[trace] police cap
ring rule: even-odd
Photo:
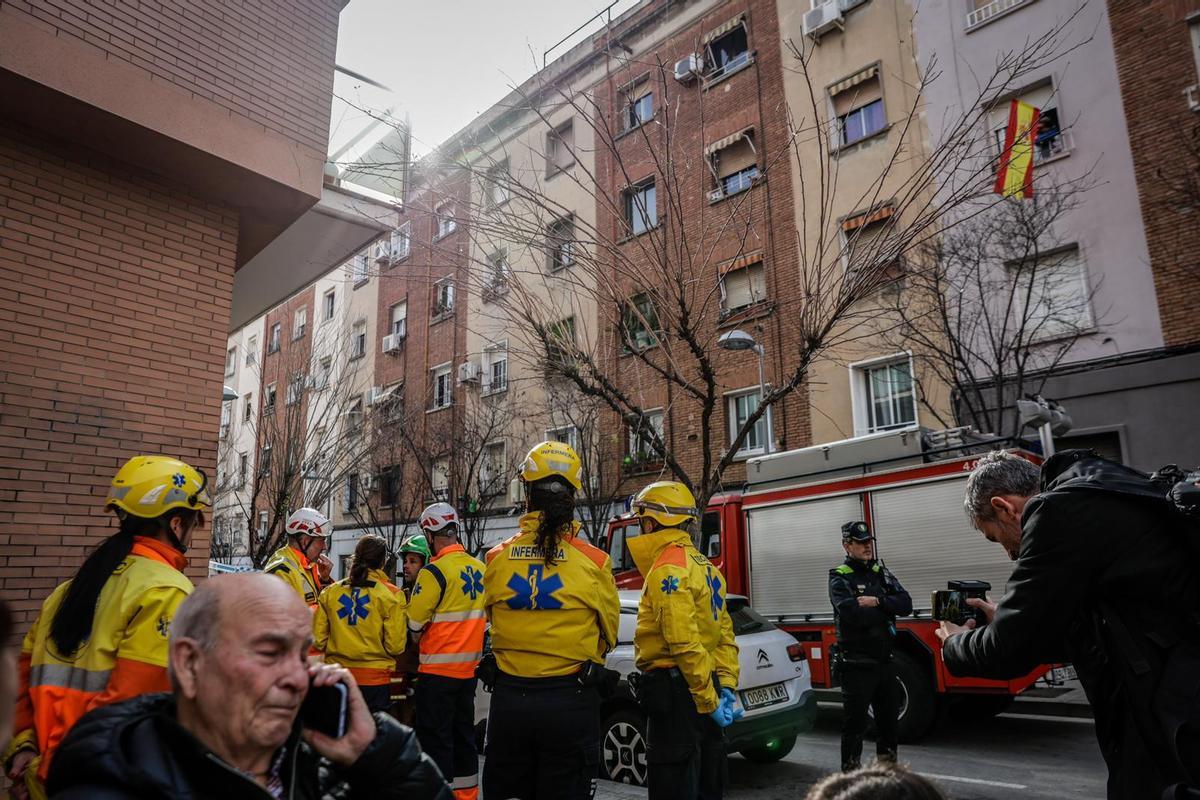
[[[871,540],[871,536],[870,531],[866,523],[862,521],[852,521],[844,524],[841,529],[842,538],[843,542],[849,541],[860,542],[866,542]]]

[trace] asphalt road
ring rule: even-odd
[[[1095,800],[1103,797],[1106,771],[1095,742],[1093,725],[1088,721],[1055,718],[1005,715],[977,723],[944,721],[918,745],[901,745],[901,761],[936,781],[948,797],[957,800],[996,800],[1014,798],[1053,798],[1057,800]],[[731,785],[725,796],[729,800],[799,800],[816,781],[838,767],[841,711],[838,705],[821,705],[815,731],[801,738],[786,759],[774,765],[755,765],[735,755],[730,760]],[[596,798],[607,800],[647,797],[644,790],[601,782]],[[873,753],[873,742],[867,741],[864,754]]]

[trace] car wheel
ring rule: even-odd
[[[897,734],[900,742],[907,743],[919,740],[930,728],[936,720],[938,709],[938,700],[929,674],[909,655],[897,651],[893,657],[897,680],[900,686],[900,699]],[[870,724],[869,732],[872,737],[877,736],[873,708],[869,708]]]
[[[644,716],[628,710],[618,710],[608,716],[601,729],[601,777],[614,781],[639,786],[645,786],[648,773]]]
[[[797,737],[793,735],[780,739],[772,740],[762,745],[741,750],[741,754],[749,761],[762,764],[771,763],[781,760],[794,748]]]

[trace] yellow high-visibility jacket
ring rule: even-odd
[[[620,606],[608,554],[578,538],[579,523],[574,523],[571,533],[559,537],[554,565],[545,566],[543,554],[535,543],[540,511],[524,515],[520,522],[521,533],[488,551],[484,582],[486,606],[491,625],[492,648],[502,672],[521,677],[536,678],[568,675],[577,672],[586,660],[603,664],[607,653],[616,645]]]
[[[476,666],[482,656],[486,621],[484,608],[483,563],[468,554],[461,545],[455,544],[441,550],[419,573],[409,603],[408,614],[410,631],[422,631],[419,643],[419,672],[461,679],[473,678]]]
[[[170,546],[151,538],[135,537],[133,549],[107,580],[98,596],[91,634],[71,658],[60,657],[50,637],[51,626],[71,581],[59,585],[44,602],[36,621],[24,639],[20,661],[20,684],[11,754],[26,748],[37,749],[40,761],[29,768],[44,782],[55,750],[79,718],[92,709],[147,693],[170,691],[167,673],[169,626],[178,607],[195,587],[181,571],[186,565],[186,557]]]
[[[277,575],[292,587],[310,607],[315,607],[322,588],[316,564],[308,561],[304,554],[289,545],[281,548],[274,553],[264,568],[264,572]]]
[[[719,699],[712,677],[715,672],[722,686],[736,691],[739,675],[738,650],[725,601],[725,582],[718,569],[694,548],[689,533],[678,529],[666,529],[628,539],[627,546],[645,583],[639,606],[635,640],[635,657],[638,670],[677,667],[685,677],[698,711],[707,714],[716,709]]]
[[[390,582],[383,570],[370,570],[364,587],[351,587],[346,579],[335,583],[323,590],[318,600],[313,619],[314,648],[324,653],[326,660],[347,667],[361,686],[389,685],[397,657],[404,651],[407,640],[407,602],[403,593]]]

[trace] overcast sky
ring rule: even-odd
[[[608,5],[613,0],[351,0],[341,14],[337,63],[392,88],[400,117],[407,111],[412,121],[414,154],[419,155],[450,136],[541,67],[542,52]],[[636,4],[637,0],[620,0],[612,10],[613,17]],[[599,20],[570,40],[576,43],[603,23]],[[569,44],[552,52],[550,60],[568,49]]]

